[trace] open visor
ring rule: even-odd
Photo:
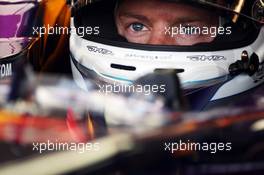
[[[133,39],[140,35],[147,34],[148,31],[153,31],[156,21],[144,22],[152,18],[150,17],[144,21],[130,18],[125,19],[126,12],[133,12],[135,16],[143,16],[150,13],[147,10],[153,9],[153,15],[157,9],[146,1],[142,1],[139,6],[135,1],[131,1],[135,8],[127,9],[128,5],[123,5],[129,1],[118,0],[120,1],[112,0],[104,1],[103,0],[90,3],[85,3],[85,1],[77,1],[74,12],[74,24],[77,34],[83,38],[105,44],[120,46],[121,41],[124,48],[127,43],[131,44],[136,43],[141,49],[148,45],[155,45],[166,46],[166,50],[170,50],[169,46],[173,46],[175,51],[175,46],[181,46],[186,47],[192,46],[192,50],[201,50],[202,45],[204,50],[218,50],[231,49],[246,46],[255,41],[259,34],[261,24],[263,21],[263,6],[262,1],[252,2],[254,1],[230,1],[226,2],[223,0],[190,0],[186,1],[174,0],[165,0],[163,9],[167,10],[166,5],[172,3],[170,6],[174,13],[170,13],[173,19],[167,26],[159,27],[159,32],[165,35],[171,42],[149,42]],[[179,22],[179,18],[194,18],[187,21],[183,21]],[[152,0],[159,4],[163,3],[162,1]],[[132,35],[128,29],[135,33]],[[135,14],[139,12],[144,12],[141,14]],[[131,20],[131,24],[127,23]],[[155,48],[150,49],[155,51]],[[157,34],[150,34],[157,36]],[[167,21],[162,22],[167,23]]]
[[[244,16],[253,20],[260,23],[264,23],[264,1],[262,0],[212,0],[165,0],[163,1],[174,2],[183,2],[198,3],[206,6],[210,6],[216,8],[232,12],[233,13],[238,14],[234,17],[234,21],[237,20],[238,15]],[[84,6],[91,3],[102,1],[103,0],[95,0],[91,1],[83,0],[77,0],[77,1],[74,6],[78,8]]]

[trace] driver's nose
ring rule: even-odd
[[[152,30],[151,34],[146,44],[157,45],[177,45],[177,42],[174,37],[171,36],[167,34],[166,33],[164,29],[164,27],[161,28]]]

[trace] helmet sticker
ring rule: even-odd
[[[86,46],[90,52],[101,53],[99,54],[110,55],[114,55],[112,51],[102,48],[99,48],[95,46]]]
[[[204,55],[193,55],[191,56],[187,56],[187,58],[188,58],[192,61],[223,61],[227,60],[227,58],[223,56],[217,55],[212,55],[208,56]]]

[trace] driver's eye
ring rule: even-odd
[[[183,28],[181,32],[187,35],[195,35],[199,34],[199,29],[197,27],[191,26],[184,26],[184,30]]]
[[[143,24],[139,23],[132,23],[130,26],[131,29],[136,32],[145,31],[146,29],[146,28]]]

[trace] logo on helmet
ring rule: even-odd
[[[95,46],[87,46],[87,47],[90,52],[101,53],[99,54],[109,55],[113,55],[113,52],[109,50],[103,48],[99,48]]]
[[[205,55],[191,55],[193,56],[188,56],[186,57],[192,61],[222,61],[227,60],[224,56],[214,55],[207,56]]]
[[[10,63],[8,64],[0,64],[0,79],[6,77],[12,76],[12,64]]]

